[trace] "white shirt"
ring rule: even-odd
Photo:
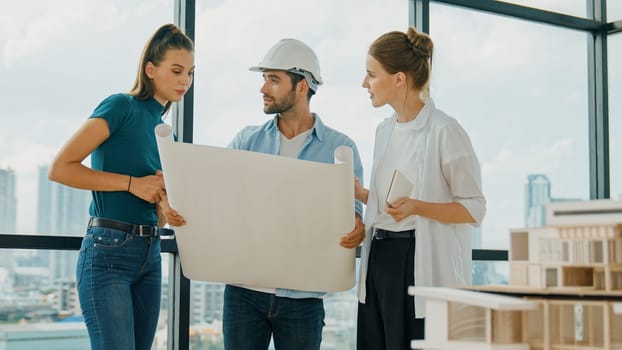
[[[430,98],[410,126],[416,150],[410,154],[404,170],[409,178],[416,178],[415,191],[412,197],[423,201],[443,203],[458,202],[464,206],[479,226],[482,222],[486,209],[486,203],[481,188],[481,176],[480,165],[467,134],[457,121],[436,108],[433,102]],[[467,285],[471,283],[471,224],[448,224],[415,215],[416,234],[415,249],[415,286],[452,286]],[[371,242],[371,228],[376,222],[378,210],[378,196],[387,195],[377,193],[371,185],[364,221],[367,230],[361,253],[361,259],[359,283],[359,301],[364,303],[366,295],[365,286],[369,253]],[[396,117],[392,116],[379,124],[376,131],[373,164],[370,183],[374,185],[378,165],[386,155],[389,140],[396,125]],[[425,317],[425,304],[418,296],[415,300],[416,317]]]
[[[412,184],[417,183],[418,174],[410,170],[407,166],[417,151],[417,146],[412,131],[415,120],[405,123],[395,123],[385,154],[384,158],[380,160],[376,167],[375,179],[374,183],[370,183],[370,187],[374,187],[377,194],[377,212],[374,227],[394,231],[400,231],[409,230],[415,228],[416,222],[416,216],[410,216],[397,223],[385,210],[386,195],[389,189],[394,170],[398,170],[408,178]],[[414,197],[414,192],[407,196]],[[413,191],[417,190],[415,189],[413,185]]]

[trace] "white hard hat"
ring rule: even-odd
[[[302,75],[306,78],[310,88],[314,91],[317,91],[317,87],[323,83],[320,74],[320,70],[318,58],[312,49],[301,41],[294,39],[281,39],[268,51],[261,62],[256,66],[248,68],[252,71],[282,70],[297,74]]]

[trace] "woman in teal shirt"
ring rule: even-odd
[[[160,310],[161,281],[160,235],[171,234],[171,230],[162,228],[156,206],[161,200],[165,201],[165,191],[154,130],[172,103],[181,100],[192,84],[194,67],[193,43],[177,26],[169,24],[160,27],[148,41],[143,51],[135,84],[129,94],[115,94],[103,100],[84,124],[63,146],[50,167],[49,178],[69,186],[92,191],[93,198],[89,211],[91,216],[79,255],[76,274],[79,299],[93,350],[114,349],[151,350]],[[81,164],[91,154],[91,168]]]

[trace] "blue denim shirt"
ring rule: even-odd
[[[298,159],[327,163],[334,163],[334,152],[337,147],[344,145],[352,148],[354,161],[354,174],[363,184],[363,170],[358,150],[354,142],[347,136],[323,124],[318,115],[313,113],[315,121],[311,132],[305,141],[298,155]],[[280,132],[278,128],[278,115],[261,126],[247,126],[240,131],[229,145],[230,148],[264,153],[278,155],[280,147]],[[281,297],[298,298],[321,297],[325,294],[324,292],[302,291],[276,288],[276,295]],[[356,199],[354,204],[356,213],[362,217],[362,203]]]

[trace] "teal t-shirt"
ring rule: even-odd
[[[141,177],[155,174],[161,167],[154,130],[157,125],[163,122],[161,116],[164,107],[153,98],[143,101],[137,99],[133,96],[126,94],[114,94],[103,100],[95,109],[90,118],[101,118],[107,121],[110,133],[109,138],[94,150],[91,156],[91,165],[93,169],[108,172],[130,175],[134,177]],[[137,224],[154,225],[158,222],[155,205],[147,202],[126,191],[105,192],[101,191],[92,191],[93,198],[89,210],[90,215]]]

